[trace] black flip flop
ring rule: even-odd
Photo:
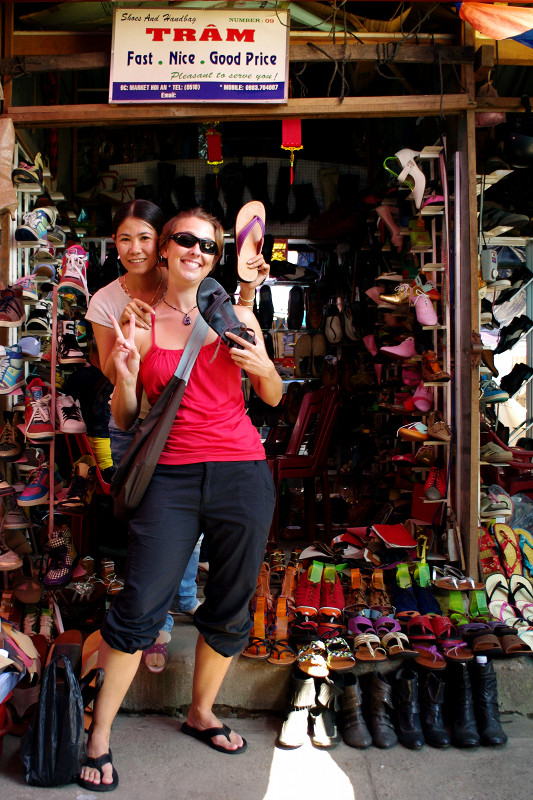
[[[112,783],[106,784],[102,783],[96,784],[90,781],[85,780],[80,777],[77,778],[77,784],[88,790],[96,792],[103,792],[112,791],[118,787],[119,781],[118,773],[112,763],[112,758],[111,749],[109,752],[95,759],[88,757],[83,765],[88,767],[98,769],[101,781],[103,776],[102,767],[109,763],[112,765]]]
[[[218,735],[224,735],[230,742],[230,737],[231,729],[224,724],[220,727],[216,727],[203,730],[196,729],[185,722],[181,727],[182,732],[205,743],[213,749],[224,754],[233,755],[243,753],[247,748],[247,742],[243,737],[243,744],[240,748],[233,750],[229,750],[220,745],[213,743],[212,738]]]
[[[251,343],[255,343],[255,333],[239,320],[234,310],[229,296],[221,285],[214,278],[206,277],[198,287],[196,300],[199,312],[208,325],[219,335],[224,343],[230,348],[235,346],[243,349],[240,345],[226,336],[227,331]]]

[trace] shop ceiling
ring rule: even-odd
[[[472,91],[466,91],[465,67],[479,79],[486,75],[494,62],[493,42],[475,50],[473,31],[465,38],[465,29],[457,14],[453,3],[337,2],[146,2],[82,2],[75,0],[56,3],[45,2],[23,3],[18,0],[3,0],[2,57],[0,61],[4,94],[2,113],[10,116],[18,127],[114,125],[203,120],[301,118],[447,115],[458,114],[476,107]],[[49,73],[64,74],[68,71],[95,71],[109,68],[113,7],[175,7],[186,8],[291,8],[290,66],[297,71],[305,64],[329,71],[350,68],[346,84],[349,90],[337,96],[291,97],[287,104],[265,106],[206,104],[119,106],[106,103],[78,103],[55,105],[17,105],[13,103],[12,86],[17,74]],[[453,70],[457,79],[444,86],[443,94],[419,94],[409,72],[414,64],[423,69]],[[368,95],[376,71],[395,82],[395,92]],[[519,110],[519,98],[501,98],[506,110]],[[526,51],[533,64],[533,52],[521,45],[515,45],[521,51]],[[502,64],[501,43],[498,60]]]

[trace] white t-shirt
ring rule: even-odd
[[[130,298],[121,286],[120,279],[118,278],[96,292],[91,298],[86,315],[86,319],[106,327],[113,328],[112,323],[109,317],[110,313],[119,321],[124,309],[130,300]]]

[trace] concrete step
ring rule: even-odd
[[[191,621],[180,621],[174,627],[169,648],[169,660],[166,670],[159,674],[150,673],[142,663],[123,705],[124,710],[140,712],[153,711],[174,714],[187,709],[191,698],[191,688],[197,632]],[[284,713],[285,709],[291,668],[272,665],[265,661],[239,657],[234,659],[217,698],[217,705],[232,711],[251,714],[264,711]],[[533,715],[533,655],[494,660],[498,681],[499,704],[501,713],[518,713],[522,715]],[[399,661],[382,662],[379,669],[384,672],[397,671]],[[354,669],[358,675],[370,671],[372,667],[359,663]]]

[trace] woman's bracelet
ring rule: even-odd
[[[241,296],[239,294],[238,305],[241,305],[245,307],[253,307],[253,306],[255,302],[255,298],[250,300],[246,300]]]

